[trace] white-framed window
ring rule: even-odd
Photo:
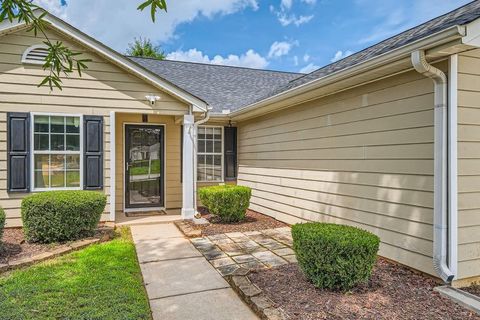
[[[82,143],[83,139],[82,120],[82,115],[64,114],[56,114],[32,113],[31,125],[32,157],[31,156],[32,175],[31,179],[33,191],[80,189],[82,185],[83,170]]]
[[[223,127],[217,126],[199,126],[197,136],[197,181],[202,182],[223,182]]]

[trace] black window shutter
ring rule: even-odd
[[[84,190],[99,190],[103,189],[103,117],[98,116],[84,115],[84,167],[83,186]]]
[[[225,180],[227,181],[232,180],[236,180],[237,176],[237,127],[224,127],[224,166]]]
[[[7,113],[7,176],[8,192],[30,192],[30,113]]]

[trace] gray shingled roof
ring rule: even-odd
[[[149,58],[128,57],[145,68],[207,102],[213,109],[212,113],[221,113],[225,109],[232,111],[248,105],[271,92],[275,88],[283,85],[304,74],[235,67],[206,64],[165,60],[160,60]]]
[[[466,24],[480,17],[480,1],[477,0],[469,3],[448,13],[433,19],[427,22],[403,32],[336,62],[323,67],[296,79],[283,86],[275,88],[268,94],[263,97],[261,97],[256,101],[259,101],[287,90],[291,89],[341,70],[348,68],[395,49],[453,26]]]
[[[134,61],[183,89],[202,99],[212,106],[214,113],[221,113],[224,108],[233,111],[238,110],[251,104],[296,87],[358,64],[435,33],[456,25],[464,25],[480,17],[480,0],[477,0],[441,16],[392,37],[336,62],[323,67],[306,75],[294,73],[204,64],[144,58],[129,57]]]

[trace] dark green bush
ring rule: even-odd
[[[25,236],[28,241],[47,243],[74,240],[83,237],[92,235],[98,224],[106,204],[106,197],[103,193],[88,191],[52,191],[35,194],[22,199],[21,212]]]
[[[2,207],[0,207],[0,249],[2,246],[2,241],[3,231],[5,223],[5,219],[6,219],[5,213]]]
[[[308,279],[318,288],[347,290],[362,282],[366,282],[370,277],[379,247],[380,239],[372,233],[353,227],[343,225],[320,223],[295,224],[292,228],[293,246],[299,265]]]
[[[203,205],[207,207],[210,213],[218,218],[221,222],[230,223],[241,221],[245,218],[246,211],[249,206],[249,203],[251,195],[251,189],[244,186],[224,185],[222,186],[216,186],[206,187],[199,189],[199,197]]]

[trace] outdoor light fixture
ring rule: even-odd
[[[156,102],[156,101],[160,100],[160,96],[156,96],[156,95],[151,94],[146,96],[145,97],[151,106],[154,106]]]

